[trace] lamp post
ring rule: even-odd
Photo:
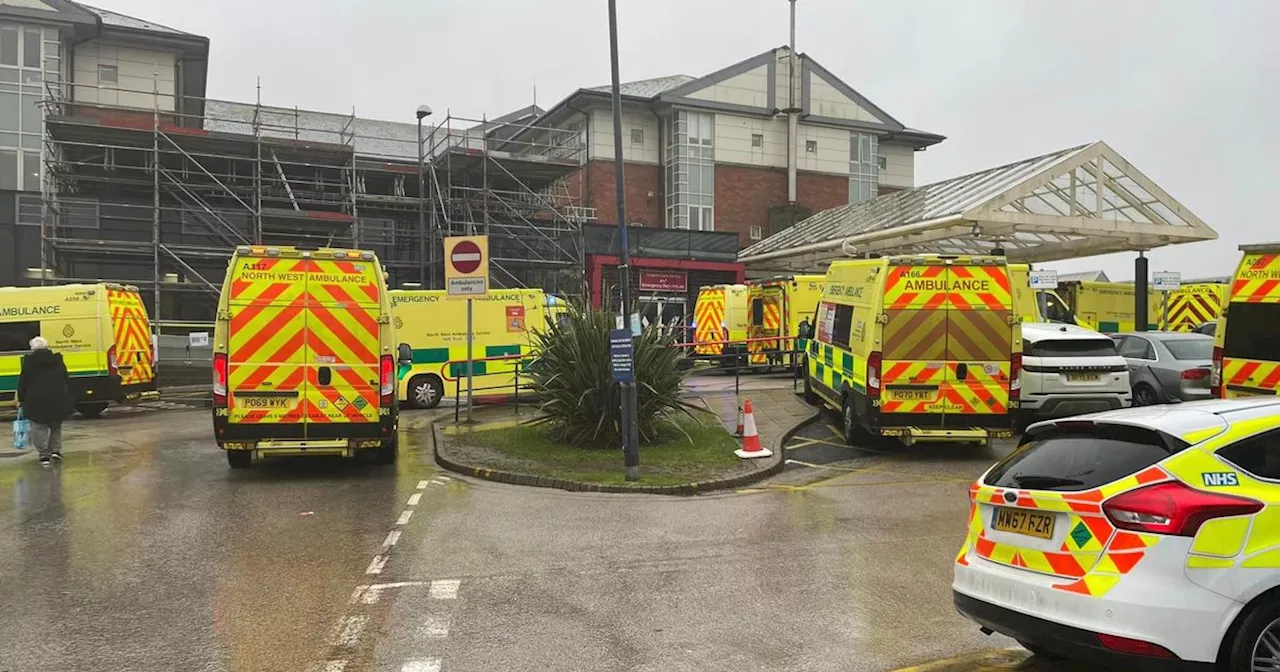
[[[425,153],[423,143],[423,120],[432,114],[432,109],[426,105],[421,105],[416,109],[417,127],[418,169],[418,188],[419,192],[418,207],[418,226],[420,234],[420,282],[422,287],[430,289],[431,285],[427,276],[430,269],[433,265],[432,260],[427,260],[428,254],[434,253],[434,247],[429,240],[429,233],[426,227],[425,207],[426,203],[425,180]]]
[[[630,329],[631,292],[630,287],[630,262],[627,238],[624,169],[622,146],[621,102],[619,67],[616,0],[608,0],[608,13],[610,40],[611,77],[617,216],[620,235],[620,257],[619,274],[622,306],[623,327]],[[621,382],[620,386],[622,430],[622,440],[626,481],[639,480],[639,454],[637,417],[637,390],[634,382]]]

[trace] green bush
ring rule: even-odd
[[[573,304],[558,321],[534,335],[539,340],[537,360],[528,368],[532,387],[539,396],[542,415],[536,422],[548,425],[553,440],[586,448],[619,449],[621,445],[620,386],[613,382],[610,368],[609,335],[615,320],[614,315]],[[634,361],[638,408],[637,419],[641,443],[652,443],[660,440],[659,428],[664,424],[678,428],[673,421],[676,414],[690,415],[691,405],[679,398],[683,374],[680,367],[681,354],[672,337],[650,327],[634,340]]]

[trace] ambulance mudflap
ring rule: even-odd
[[[879,372],[880,424],[884,427],[919,427],[925,429],[1008,429],[1011,393],[1016,400],[1014,334],[1009,276],[1003,264],[977,265],[936,264],[890,266],[885,286],[882,353],[873,353],[871,367]]]

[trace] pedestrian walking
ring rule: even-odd
[[[31,353],[24,356],[18,384],[17,397],[24,415],[31,423],[30,433],[31,439],[37,450],[41,464],[47,467],[52,460],[62,461],[62,444],[61,437],[62,423],[74,412],[74,404],[69,385],[69,375],[61,354],[51,352],[48,341],[38,336],[30,340]]]

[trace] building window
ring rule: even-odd
[[[759,133],[753,133],[751,139],[751,143],[753,148],[763,148],[764,144],[764,135]]]
[[[631,129],[630,134],[631,144],[636,145],[643,145],[644,141],[644,133],[643,129]]]
[[[877,163],[878,169],[883,171],[887,169],[887,157],[884,155],[877,155]]]
[[[58,92],[47,85],[59,83],[61,76],[60,38],[56,29],[0,23],[0,190],[37,191],[41,190],[43,119],[41,100]]]
[[[762,227],[757,225],[752,225],[749,230],[750,240],[760,240],[763,238],[763,234]]]
[[[99,64],[98,69],[98,76],[99,84],[109,84],[114,85],[118,84],[118,70],[116,65]]]
[[[666,118],[668,144],[665,163],[666,183],[666,220],[668,228],[714,231],[714,116],[709,113],[676,111]]]
[[[817,140],[807,140],[805,144],[805,149],[806,153],[811,154],[816,154],[817,150]]]
[[[874,199],[878,194],[878,176],[879,172],[878,149],[878,139],[875,135],[860,133],[851,133],[850,162],[849,203],[856,203]]]

